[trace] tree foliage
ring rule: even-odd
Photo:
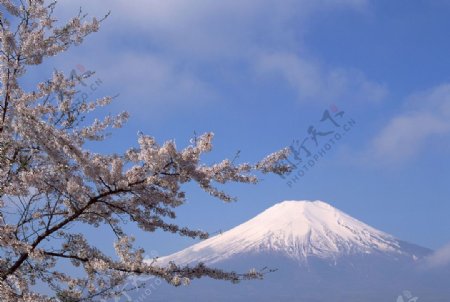
[[[135,275],[147,275],[159,277],[175,285],[179,285],[204,276],[236,282],[242,279],[261,277],[261,272],[253,271],[241,274],[210,268],[201,264],[191,267],[172,264],[162,267],[153,262],[144,261],[145,250],[134,247],[133,240],[122,228],[124,222],[132,222],[145,232],[152,232],[158,229],[194,238],[207,238],[207,233],[174,224],[175,209],[186,201],[181,185],[195,182],[206,192],[223,201],[232,201],[232,197],[217,187],[228,182],[254,183],[258,181],[255,171],[283,173],[290,169],[279,162],[287,156],[287,150],[278,151],[256,164],[237,164],[227,159],[212,165],[201,163],[201,155],[212,150],[212,132],[196,137],[185,149],[177,149],[174,140],[160,145],[151,137],[143,134],[138,137],[138,147],[130,149],[123,154],[104,155],[89,151],[85,146],[88,141],[103,141],[108,128],[121,127],[128,117],[127,113],[105,117],[88,124],[82,119],[96,109],[110,103],[113,98],[107,97],[96,100],[77,101],[77,86],[83,79],[55,71],[51,77],[30,90],[25,89],[21,81],[29,66],[41,64],[47,57],[55,56],[82,42],[86,36],[98,30],[102,20],[90,19],[81,13],[62,25],[53,16],[55,4],[40,0],[0,0],[0,257],[0,301],[91,301],[107,298],[115,294],[128,277]],[[107,225],[118,238],[114,244],[116,256],[111,258],[87,241],[85,234],[76,232],[80,223],[96,228]],[[84,272],[80,278],[61,270],[60,261],[67,261]],[[35,291],[38,281],[48,285],[55,295],[44,295]]]

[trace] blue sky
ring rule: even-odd
[[[120,94],[106,112],[129,111],[131,116],[130,122],[104,143],[90,147],[99,152],[120,152],[136,143],[138,130],[153,136],[160,141],[175,139],[178,146],[184,147],[195,133],[215,132],[214,151],[204,159],[209,163],[226,157],[231,158],[240,150],[240,160],[255,162],[270,153],[308,136],[307,129],[312,125],[319,127],[323,112],[335,106],[356,122],[349,132],[295,184],[288,186],[287,180],[276,176],[265,176],[259,185],[233,185],[226,188],[239,198],[237,203],[225,204],[192,187],[188,186],[188,203],[178,210],[179,222],[214,232],[228,229],[250,218],[279,201],[290,199],[320,199],[375,227],[405,240],[435,249],[450,243],[450,188],[448,181],[450,174],[450,42],[448,38],[450,2],[444,0],[386,1],[352,0],[326,1],[287,0],[195,1],[138,0],[132,1],[62,0],[56,14],[61,18],[76,14],[80,6],[91,15],[101,16],[111,9],[111,15],[103,24],[101,31],[87,39],[83,45],[46,62],[43,69],[30,70],[30,77],[40,78],[55,67],[66,71],[87,69],[97,71],[89,86],[82,89],[92,97]],[[142,234],[130,225],[129,230],[137,236],[139,245],[163,255],[191,245],[194,241],[165,234]],[[114,237],[105,233],[99,244],[107,245]]]

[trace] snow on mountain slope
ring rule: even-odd
[[[336,259],[340,257],[355,254],[391,254],[415,259],[414,251],[417,249],[403,248],[404,244],[392,236],[369,226],[322,201],[285,201],[275,205],[248,221],[222,234],[215,236],[176,253],[159,259],[158,262],[163,263],[171,260],[178,264],[186,264],[200,262],[211,264],[224,261],[235,256],[263,253],[278,253],[298,261],[307,261],[309,257],[316,257],[322,259]]]
[[[180,301],[184,302],[207,301],[223,302],[230,301],[240,302],[250,301],[273,302],[310,301],[365,302],[394,301],[404,289],[412,289],[416,296],[427,301],[446,302],[450,301],[450,290],[448,283],[450,270],[424,271],[421,267],[424,257],[430,254],[431,250],[399,240],[390,235],[375,229],[321,201],[285,201],[275,205],[248,221],[228,231],[187,248],[177,253],[157,259],[157,263],[164,265],[170,260],[179,265],[192,264],[203,262],[209,266],[230,271],[245,272],[253,268],[263,270],[267,267],[276,270],[265,275],[263,280],[244,281],[238,284],[208,279],[193,280],[189,286],[173,288],[164,284],[152,293],[151,301]]]

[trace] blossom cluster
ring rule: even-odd
[[[200,161],[202,154],[212,151],[213,134],[209,133],[196,137],[188,147],[179,150],[173,140],[160,145],[152,136],[139,135],[137,146],[128,150],[123,154],[97,154],[86,149],[86,142],[104,140],[108,129],[122,126],[129,114],[124,113],[88,123],[85,118],[90,112],[111,102],[111,98],[77,101],[76,88],[81,81],[56,70],[49,79],[38,84],[34,90],[26,91],[19,82],[29,66],[41,64],[47,57],[56,55],[82,42],[87,35],[97,31],[102,20],[90,19],[81,13],[61,26],[53,16],[55,4],[42,0],[15,1],[0,0],[0,116],[0,301],[16,302],[67,301],[93,301],[114,296],[129,276],[149,275],[160,278],[176,286],[189,284],[190,280],[204,276],[236,282],[243,279],[261,278],[261,273],[254,271],[242,274],[210,268],[202,264],[180,267],[173,263],[164,268],[144,261],[144,250],[136,247],[133,239],[123,230],[123,223],[135,223],[141,230],[149,232],[160,230],[194,238],[208,238],[207,232],[175,224],[175,208],[185,203],[186,199],[182,184],[195,183],[206,192],[223,201],[235,199],[217,186],[230,182],[255,183],[259,180],[254,172],[271,173],[284,173],[290,169],[279,162],[287,157],[288,150],[283,150],[275,153],[255,164],[239,164],[226,160],[208,166]],[[115,245],[116,257],[109,256],[87,240],[85,234],[75,232],[80,223],[96,228],[107,225],[117,237]],[[62,261],[69,262],[84,273],[77,277],[61,270]],[[44,283],[54,292],[53,296],[43,295],[33,291],[37,282]]]

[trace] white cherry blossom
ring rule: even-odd
[[[143,231],[151,232],[160,230],[194,238],[208,238],[208,233],[176,224],[174,209],[186,202],[182,186],[186,183],[195,183],[212,196],[224,201],[235,200],[218,186],[229,182],[257,183],[256,171],[282,173],[290,170],[280,162],[287,157],[287,149],[277,152],[255,164],[238,164],[226,159],[216,164],[208,165],[201,162],[201,155],[211,151],[213,134],[209,133],[196,137],[188,147],[180,150],[172,140],[159,145],[151,136],[141,134],[138,138],[138,147],[129,149],[123,154],[106,155],[94,153],[85,147],[87,141],[102,141],[110,128],[121,127],[128,117],[127,113],[96,120],[88,124],[84,118],[97,108],[108,105],[112,100],[109,96],[98,100],[77,100],[77,86],[89,73],[77,78],[57,71],[30,91],[26,90],[20,82],[30,65],[39,65],[47,58],[68,50],[71,46],[81,44],[85,37],[98,30],[103,19],[90,18],[82,13],[62,25],[52,15],[56,3],[40,0],[15,1],[11,0],[0,0],[0,301],[17,302],[66,301],[100,301],[118,293],[130,276],[151,276],[161,278],[176,286],[189,284],[191,279],[206,277],[237,282],[242,279],[260,278],[262,274],[256,271],[240,274],[207,267],[203,263],[193,267],[181,266],[171,263],[166,268],[144,261],[145,250],[135,247],[134,239],[123,231],[123,222],[133,223]],[[96,228],[105,224],[117,237],[115,244],[116,257],[110,257],[89,242],[76,226],[83,224]],[[82,277],[72,277],[70,272],[60,271],[63,260],[84,271]],[[46,283],[54,295],[44,295],[34,291],[36,282]]]

